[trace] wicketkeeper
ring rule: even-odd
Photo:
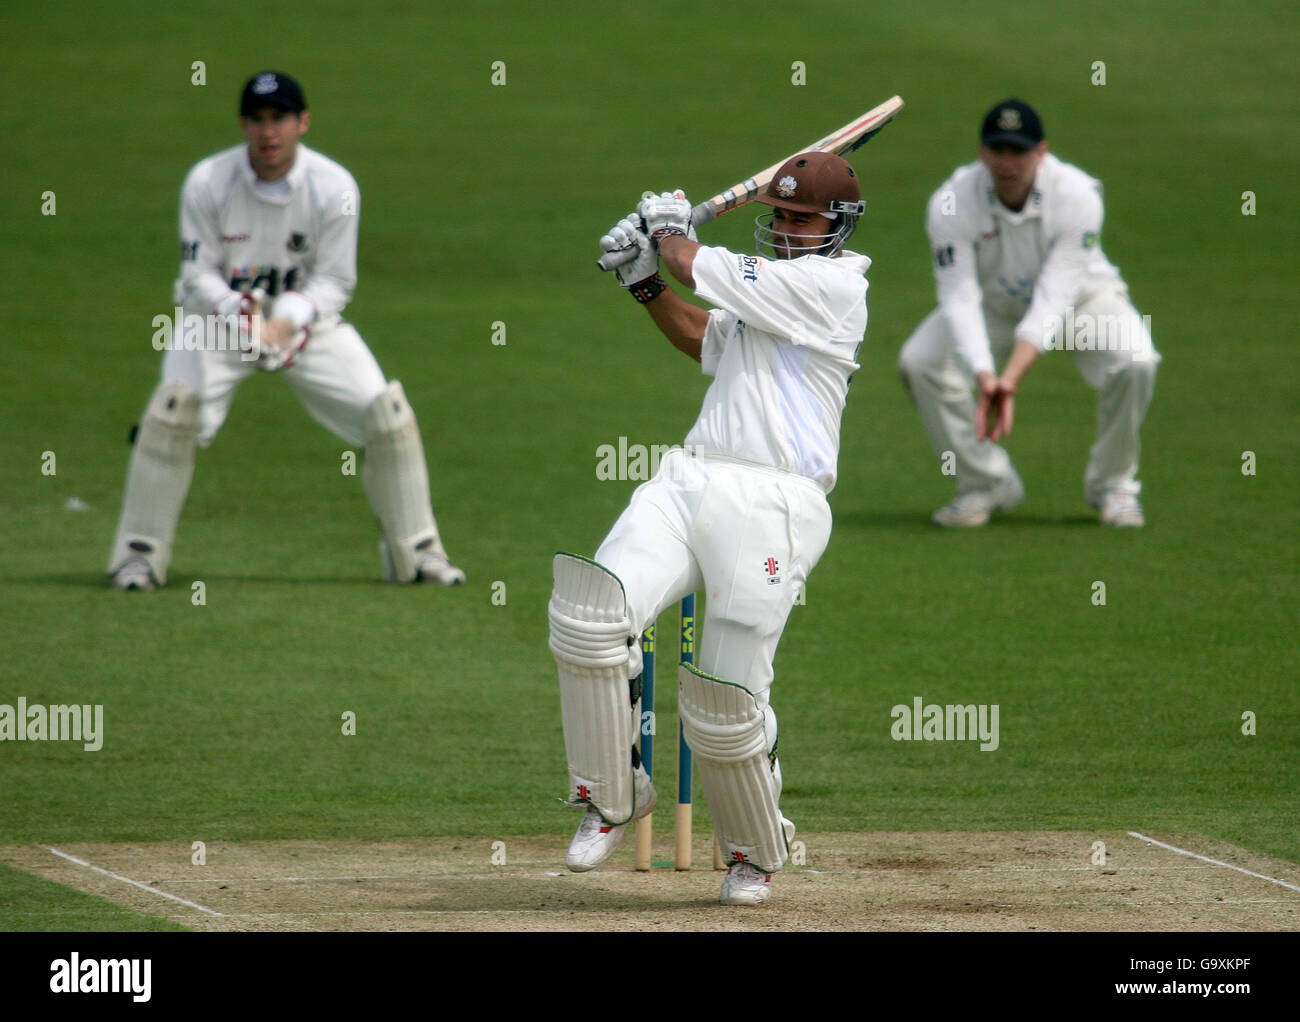
[[[457,585],[466,579],[463,571],[449,562],[433,516],[426,463],[415,416],[398,381],[388,382],[359,333],[340,317],[354,290],[360,195],[356,182],[342,166],[300,143],[311,119],[301,87],[287,75],[269,70],[249,79],[241,96],[241,124],[248,142],[199,162],[186,177],[181,196],[181,268],[173,299],[186,315],[174,327],[162,365],[162,379],[149,401],[131,455],[122,512],[108,565],[115,589],[148,591],[165,584],[177,525],[193,474],[196,447],[207,447],[221,428],[238,384],[261,371],[278,373],[292,387],[311,417],[351,445],[364,449],[363,486],[378,520],[386,575],[392,581]]]
[[[758,255],[702,246],[692,237],[691,205],[679,191],[646,198],[600,241],[605,252],[635,251],[635,260],[617,271],[619,281],[674,346],[697,361],[713,381],[684,447],[665,455],[655,478],[639,487],[591,561],[568,553],[556,555],[549,627],[560,680],[571,802],[586,811],[566,857],[571,871],[592,870],[614,853],[629,823],[653,810],[657,796],[637,756],[641,662],[639,635],[667,607],[701,588],[707,601],[697,666],[679,665],[679,714],[700,775],[728,870],[720,895],[723,904],[754,905],[769,899],[771,875],[786,863],[794,826],[781,814],[776,718],[769,703],[774,654],[795,598],[825,549],[832,528],[827,496],[835,484],[842,410],[866,325],[867,258],[843,250],[864,209],[857,176],[842,157],[808,152],[786,162],[759,201],[773,208],[757,219]],[[716,308],[709,312],[678,297],[658,273],[660,261],[672,276]]]

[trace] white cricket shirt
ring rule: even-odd
[[[980,161],[961,167],[931,197],[926,214],[939,302],[956,343],[956,354],[972,373],[994,370],[986,318],[1017,323],[1013,334],[1046,349],[1049,317],[1065,319],[1067,306],[1078,306],[1103,289],[1123,283],[1118,270],[1105,257],[1099,244],[1104,214],[1100,182],[1048,152],[1037,169],[1033,188],[1022,211],[1010,211],[999,201],[991,174]]]
[[[356,258],[360,197],[355,180],[341,165],[299,143],[294,166],[280,183],[259,182],[249,161],[247,144],[223,151],[198,163],[189,173],[182,188],[180,218],[182,262],[173,300],[196,314],[230,313],[239,293],[261,286],[270,296],[288,295],[276,303],[275,314],[288,316],[298,327],[337,316],[350,300],[356,283]]]
[[[872,260],[848,251],[836,259],[813,255],[779,261],[708,246],[697,251],[692,269],[698,295],[714,305],[702,343],[702,372],[714,378],[686,444],[704,454],[717,454],[795,473],[813,479],[828,494],[835,484],[843,407],[867,322],[865,273]]]

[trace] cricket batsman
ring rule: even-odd
[[[1012,509],[1024,499],[1025,490],[1007,452],[996,442],[1011,433],[1015,398],[1021,379],[1042,352],[1054,348],[1071,350],[1079,373],[1098,394],[1096,438],[1084,474],[1084,498],[1100,512],[1100,523],[1117,527],[1143,527],[1145,520],[1138,493],[1139,431],[1152,398],[1160,357],[1116,267],[1103,255],[1100,239],[1104,214],[1100,182],[1049,153],[1040,116],[1030,105],[1013,97],[994,106],[981,123],[979,160],[956,170],[929,200],[927,219],[939,304],[904,343],[899,360],[900,375],[920,414],[935,454],[954,459],[956,499],[933,515],[934,522],[944,527],[978,527],[987,523],[992,513]],[[1005,360],[1000,374],[995,373],[995,359]]]
[[[176,527],[192,480],[196,447],[209,447],[224,422],[237,386],[258,372],[276,373],[293,389],[310,416],[348,444],[364,449],[363,484],[381,531],[381,553],[389,581],[460,585],[465,572],[449,562],[433,515],[425,457],[414,414],[398,381],[387,382],[376,360],[354,327],[340,317],[355,288],[360,194],[356,182],[342,166],[301,143],[311,117],[301,85],[284,73],[269,70],[251,77],[241,93],[240,114],[245,143],[204,159],[189,172],[182,189],[180,215],[181,265],[173,300],[185,316],[173,326],[157,384],[134,439],[120,520],[107,566],[115,589],[151,590],[166,583]]]
[[[692,237],[691,204],[680,192],[650,195],[600,241],[605,253],[635,251],[635,260],[616,271],[619,282],[671,343],[713,379],[683,448],[668,452],[654,478],[639,487],[592,560],[563,552],[554,558],[554,591],[549,605],[550,645],[557,663],[570,782],[569,803],[585,812],[565,859],[571,871],[593,870],[613,854],[631,821],[653,811],[657,796],[638,756],[641,661],[639,636],[661,611],[702,587],[707,604],[697,665],[679,665],[679,715],[696,762],[728,869],[719,898],[726,905],[758,905],[770,898],[771,876],[785,865],[795,826],[780,812],[781,772],[777,757],[777,720],[770,704],[774,655],[794,600],[824,551],[832,528],[827,496],[835,484],[842,411],[867,322],[865,273],[871,260],[844,249],[864,210],[858,177],[840,156],[809,151],[787,161],[758,200],[772,209],[756,219],[757,255],[703,246]],[[710,311],[682,300],[659,274],[660,262],[673,278],[715,307]]]

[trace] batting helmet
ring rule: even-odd
[[[774,175],[767,188],[755,201],[794,212],[818,213],[836,225],[832,232],[810,237],[821,242],[819,247],[805,250],[802,254],[818,254],[830,257],[837,256],[852,235],[865,208],[858,179],[852,167],[841,157],[832,153],[808,152],[792,157]],[[778,258],[791,251],[790,245],[776,241],[788,237],[771,226],[776,215],[775,211],[757,216],[755,237],[760,255],[767,254],[764,248],[770,248],[772,255]]]

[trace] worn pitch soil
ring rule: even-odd
[[[632,869],[631,840],[602,868],[579,876],[563,869],[565,838],[510,837],[373,843],[304,841],[209,843],[205,865],[195,865],[191,846],[178,843],[124,844],[61,844],[57,849],[88,864],[77,864],[40,845],[0,847],[0,861],[121,905],[207,931],[692,931],[771,930],[775,931],[914,930],[1246,931],[1300,930],[1300,866],[1193,834],[1149,834],[1160,840],[1283,882],[1287,886],[1163,849],[1121,832],[1026,832],[836,833],[802,835],[804,861],[775,876],[772,900],[760,908],[724,908],[716,903],[722,874],[711,871],[707,840],[696,834],[693,871],[675,872],[667,840],[656,846],[656,868],[645,874]],[[1097,841],[1106,843],[1106,865],[1093,864]],[[164,898],[161,891],[193,904]]]

